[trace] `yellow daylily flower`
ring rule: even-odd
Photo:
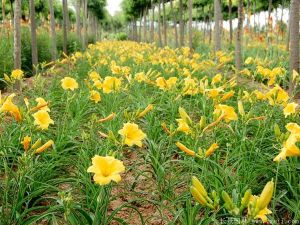
[[[99,74],[95,71],[93,71],[89,73],[89,78],[93,81],[95,82],[96,81],[100,80],[101,78]]]
[[[48,106],[48,102],[44,99],[40,97],[38,98],[37,98],[34,100],[38,103],[35,110],[32,109],[32,111],[40,110],[44,110],[48,112],[50,112],[50,110]]]
[[[23,71],[19,69],[14,69],[16,70],[13,70],[11,74],[11,78],[14,80],[21,80],[23,77],[24,76],[24,72]]]
[[[64,90],[71,90],[73,91],[78,88],[78,84],[76,80],[70,77],[66,77],[61,80],[61,85]]]
[[[225,105],[220,104],[215,106],[215,109],[213,113],[218,116],[223,118],[227,123],[231,121],[237,120],[238,118],[236,113],[235,112],[233,107]]]
[[[29,136],[25,136],[22,141],[21,143],[23,144],[23,147],[26,152],[28,149],[29,149],[31,141],[31,137]]]
[[[218,74],[214,76],[211,83],[213,85],[218,83],[222,81],[222,75],[220,74]]]
[[[146,138],[147,137],[145,133],[142,132],[142,130],[140,130],[137,124],[131,123],[125,123],[122,129],[117,132],[123,137],[124,141],[125,144],[129,146],[138,145],[136,146],[142,147],[142,140]]]
[[[298,105],[297,103],[291,102],[293,103],[288,103],[284,109],[283,108],[283,112],[285,116],[286,117],[292,114],[295,114],[296,113],[296,109]]]
[[[48,129],[48,128],[50,124],[54,124],[54,122],[50,117],[50,116],[47,111],[43,110],[39,110],[39,111],[33,114],[34,120],[35,118],[34,124],[38,126],[40,129],[44,130]]]
[[[14,97],[17,96],[14,93],[10,95],[6,98],[6,99],[2,105],[0,109],[0,112],[7,112],[13,115],[16,120],[16,121],[20,122],[22,119],[22,117],[19,109],[18,106],[17,106],[12,102]]]
[[[99,184],[100,185],[106,185],[113,181],[117,182],[121,181],[121,178],[120,173],[122,173],[125,171],[125,167],[122,161],[118,160],[111,156],[103,156],[95,155],[92,159],[92,164],[87,170],[87,172],[92,173],[94,173],[93,179],[95,183]]]
[[[113,92],[113,91],[117,91],[120,90],[121,86],[121,79],[114,77],[109,76],[105,77],[105,78],[103,82],[103,92],[107,94]]]
[[[184,134],[188,134],[192,131],[191,130],[187,122],[183,119],[176,119],[177,123],[178,121],[178,126],[177,131],[180,131],[186,133]]]
[[[99,92],[94,90],[90,91],[90,100],[95,101],[93,102],[97,103],[101,101],[101,97]]]

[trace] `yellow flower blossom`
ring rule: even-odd
[[[99,92],[94,90],[90,91],[90,100],[95,101],[93,102],[97,103],[101,101],[101,97]]]
[[[213,99],[218,97],[221,91],[224,91],[220,88],[213,88],[215,89],[210,89],[206,90],[207,94],[207,95],[209,98],[213,98]]]
[[[120,173],[122,173],[125,171],[125,167],[122,161],[118,160],[111,156],[103,156],[95,155],[92,159],[92,164],[87,170],[87,172],[91,173],[95,173],[94,174],[93,178],[94,182],[100,185],[106,185],[113,181],[117,182],[121,181],[121,178]]]
[[[14,80],[21,80],[23,78],[24,74],[24,72],[22,70],[18,69],[14,70],[13,70],[11,74],[11,78]]]
[[[26,152],[28,149],[29,149],[31,141],[31,137],[29,136],[25,136],[22,141],[21,143],[23,144],[23,147]]]
[[[76,80],[70,77],[66,77],[61,80],[61,85],[64,90],[71,90],[73,91],[78,88],[78,84]]]
[[[238,118],[236,113],[235,112],[233,107],[225,105],[220,104],[215,106],[215,109],[213,113],[218,116],[223,118],[227,123],[231,121],[237,120]]]
[[[35,118],[34,124],[38,126],[40,129],[44,130],[48,129],[48,128],[50,124],[54,124],[54,122],[50,117],[47,111],[43,110],[39,110],[39,111],[33,114],[34,120]]]
[[[196,80],[192,78],[188,77],[184,79],[184,83],[183,94],[186,95],[193,95],[197,94],[199,90],[198,89],[198,85]]]
[[[296,156],[299,157],[300,155],[300,150],[297,146],[296,143],[300,141],[300,127],[298,124],[294,123],[289,123],[286,125],[286,129],[290,132],[290,134],[288,138],[284,143],[280,153],[272,160],[279,162],[277,161],[285,160],[287,156],[288,157]]]
[[[176,77],[171,77],[168,79],[167,80],[162,77],[158,77],[156,80],[156,84],[159,89],[164,90],[164,91],[172,89],[176,84],[178,78]]]
[[[113,92],[113,91],[117,91],[120,90],[121,86],[121,79],[114,77],[109,76],[105,77],[103,84],[103,92],[107,94]]]
[[[184,134],[188,134],[192,131],[191,130],[188,124],[185,120],[181,119],[176,119],[177,123],[178,121],[178,126],[177,131],[180,131],[186,133]]]
[[[218,83],[221,82],[222,78],[222,75],[220,74],[218,74],[214,76],[211,83],[213,85]]]
[[[95,71],[93,71],[89,73],[89,78],[93,81],[95,82],[96,81],[101,79],[100,75]]]
[[[145,133],[142,132],[142,130],[140,130],[137,124],[131,123],[125,123],[122,129],[117,132],[123,137],[124,141],[125,144],[129,146],[138,145],[136,146],[142,147],[142,140],[146,138],[147,137]]]
[[[266,99],[266,95],[261,92],[261,91],[256,90],[252,93],[254,93],[258,101],[259,100],[265,100]]]
[[[298,105],[297,103],[291,102],[293,103],[288,103],[284,109],[283,108],[283,112],[285,116],[286,117],[292,114],[295,114],[296,113],[296,109]]]
[[[137,73],[135,74],[135,78],[134,79],[140,83],[146,81],[147,79],[147,77],[144,72],[139,72],[141,73]]]
[[[95,80],[93,86],[94,84],[94,88],[95,86],[98,90],[102,89],[103,85],[101,81],[99,80]]]
[[[18,106],[17,106],[12,102],[14,97],[15,97],[15,96],[14,92],[13,94],[9,95],[4,102],[0,109],[0,112],[7,112],[13,115],[16,120],[16,121],[20,122],[22,119],[22,117],[19,109]]]
[[[50,112],[50,110],[48,106],[48,102],[44,99],[40,97],[38,98],[37,98],[34,100],[38,103],[35,110],[32,109],[32,111],[40,110],[44,110],[48,112]]]

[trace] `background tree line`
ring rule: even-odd
[[[281,11],[281,17],[276,22],[277,27],[282,36],[286,41],[286,47],[290,54],[290,75],[293,70],[299,72],[299,10],[300,0],[234,0],[124,0],[122,6],[125,19],[128,25],[128,30],[129,38],[136,41],[152,42],[156,41],[160,47],[169,45],[168,41],[171,39],[175,47],[189,46],[192,52],[193,47],[194,31],[193,25],[201,22],[205,24],[204,30],[202,27],[203,37],[203,42],[208,39],[213,44],[215,52],[220,51],[223,43],[235,46],[235,66],[237,70],[241,70],[243,62],[243,35],[245,31],[253,33],[258,36],[264,36],[266,41],[271,45],[271,35],[273,32],[273,25],[272,10],[276,8],[276,14],[279,8]],[[261,19],[255,18],[255,14],[267,10],[266,25],[261,29]],[[289,20],[288,24],[283,24],[283,9],[289,9]],[[222,25],[225,19],[229,21],[229,35],[226,36]],[[250,25],[250,16],[254,14],[254,19],[258,24]],[[233,28],[233,19],[238,18],[238,24],[235,30]],[[292,79],[290,79],[290,87],[292,90]],[[171,33],[167,32],[168,29],[174,30]],[[171,38],[167,36],[171,34]]]

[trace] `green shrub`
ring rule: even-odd
[[[3,32],[3,35],[0,35],[0,89],[3,89],[5,85],[5,83],[1,80],[3,77],[4,73],[9,74],[13,68],[13,43],[11,38],[5,34]]]
[[[67,50],[68,54],[81,50],[81,46],[82,46],[81,42],[82,41],[77,38],[75,33],[73,32],[69,32],[68,35]],[[60,30],[57,34],[57,46],[58,52],[62,52],[63,50],[63,32],[61,31]]]
[[[116,40],[120,41],[127,40],[127,38],[128,38],[126,33],[124,32],[119,32],[121,33],[117,33],[116,36]]]
[[[14,67],[13,58],[13,32],[6,35],[4,31],[0,38],[0,89],[4,89],[5,84],[2,80],[4,73],[10,74]],[[27,77],[32,76],[32,67],[31,44],[31,40],[30,31],[29,27],[24,27],[23,25],[21,32],[21,57],[22,69]],[[51,61],[51,40],[48,32],[40,31],[42,32],[38,32],[37,39],[38,59],[39,63]],[[76,51],[80,51],[82,48],[81,40],[79,40],[74,32],[70,32],[68,35],[67,50],[69,54],[70,54]],[[57,47],[59,56],[63,50],[63,40],[62,31],[57,31]],[[94,43],[96,40],[95,36],[88,36],[88,43]]]

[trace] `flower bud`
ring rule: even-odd
[[[180,116],[184,121],[188,123],[192,123],[192,121],[188,114],[186,112],[184,108],[180,107],[179,108],[179,112]]]
[[[274,127],[275,136],[278,138],[281,136],[281,131],[277,123],[276,124],[275,122]]]
[[[205,197],[209,196],[208,195],[206,190],[200,181],[194,176],[192,178],[192,184],[199,192],[199,193]]]
[[[227,192],[223,191],[222,192],[222,197],[225,203],[225,208],[230,211],[234,209],[235,207],[233,202],[231,198],[228,194]]]
[[[205,116],[201,116],[200,123],[199,121],[200,127],[200,129],[203,129],[206,125],[206,117]]]
[[[205,157],[209,157],[215,150],[219,148],[219,147],[217,143],[213,143],[205,153]]]
[[[182,143],[178,142],[177,141],[176,145],[178,148],[188,154],[188,155],[195,156],[195,152],[192,150],[183,145]]]
[[[274,187],[274,183],[273,181],[269,181],[265,186],[260,196],[257,201],[257,207],[260,211],[261,210],[267,207],[271,200],[273,195]]]
[[[238,102],[238,110],[240,115],[244,116],[245,114],[245,113],[242,101],[240,99]]]
[[[190,186],[190,191],[192,195],[198,203],[199,203],[204,206],[206,206],[207,202],[206,200],[193,185],[191,188]]]
[[[48,149],[49,147],[53,146],[54,143],[53,140],[50,140],[43,145],[37,149],[36,148],[35,154],[41,153]]]
[[[241,207],[244,208],[247,206],[250,200],[252,193],[251,195],[251,190],[250,189],[246,190],[246,191],[243,198],[242,197],[241,203]]]
[[[138,118],[140,118],[144,116],[149,112],[152,110],[153,110],[154,106],[151,104],[149,104],[143,111],[138,114]]]

